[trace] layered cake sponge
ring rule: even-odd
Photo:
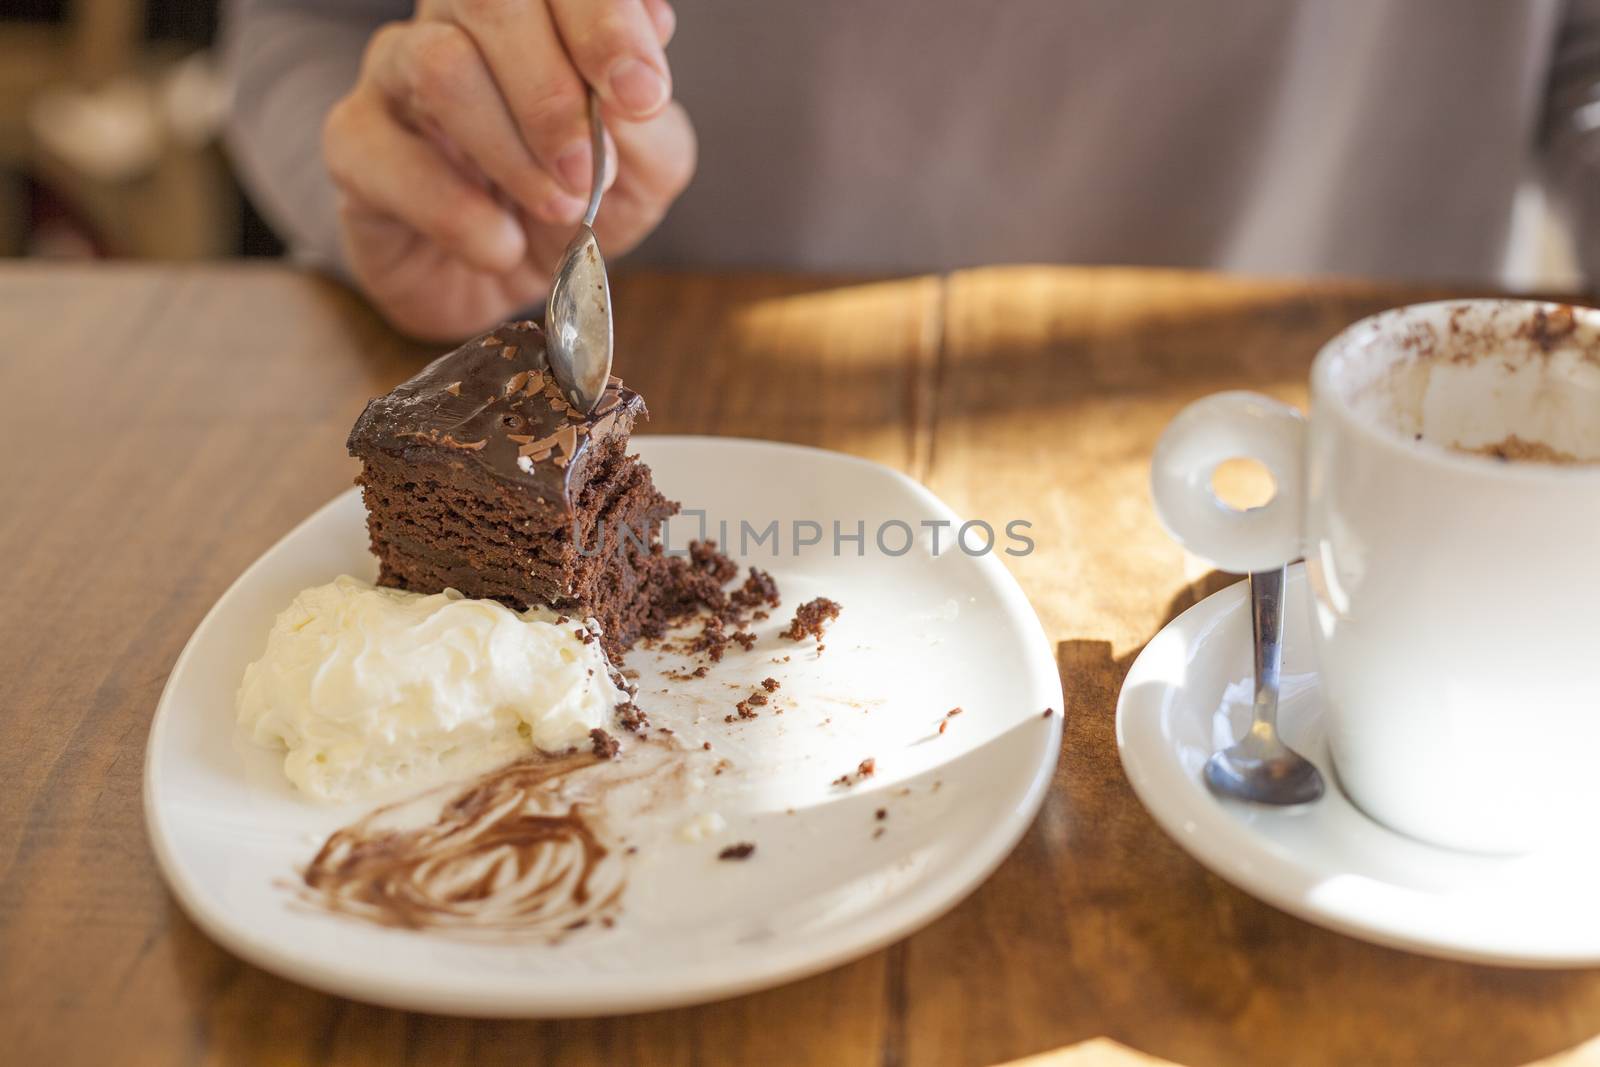
[[[371,547],[380,562],[379,584],[424,593],[451,588],[473,598],[493,599],[522,610],[540,603],[572,616],[598,620],[607,650],[616,654],[681,611],[681,562],[660,553],[660,524],[679,508],[655,490],[648,467],[626,452],[631,429],[646,410],[642,398],[613,377],[595,410],[587,416],[565,402],[549,373],[542,330],[531,321],[505,324],[440,358],[390,393],[370,401],[349,435],[348,448],[364,464],[358,480],[366,503]]]

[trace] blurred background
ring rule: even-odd
[[[179,260],[281,254],[282,246],[236,183],[220,144],[229,95],[213,53],[221,0],[5,0],[0,5],[0,255],[74,259],[121,257]]]
[[[182,260],[283,254],[282,244],[253,207],[233,175],[220,140],[230,98],[214,49],[222,0],[4,0],[0,5],[0,256],[65,259],[126,258]],[[1520,195],[1503,280],[1511,288],[1553,291],[1578,287],[1579,277],[1565,233],[1552,224],[1538,187],[1530,182]]]

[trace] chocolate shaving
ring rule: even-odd
[[[469,451],[477,451],[483,449],[487,443],[486,438],[475,442],[464,442],[458,441],[447,433],[440,439],[440,443],[448,447]]]
[[[509,397],[516,393],[524,387],[532,373],[525,370],[512,376],[506,383],[503,389],[504,396]]]
[[[514,359],[520,348],[516,345],[506,345],[500,354],[502,358],[509,360]]]
[[[561,431],[556,432],[539,439],[524,443],[519,448],[519,455],[535,456],[538,452],[547,454],[553,450],[559,442]],[[545,458],[539,455],[538,459]]]
[[[458,398],[461,394],[461,388],[462,382],[458,380],[449,384],[445,388],[445,392]]]
[[[561,427],[552,435],[555,439],[557,445],[568,458],[575,454],[577,445],[577,436],[575,428],[569,424]]]

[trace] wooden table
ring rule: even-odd
[[[208,942],[175,906],[160,882],[143,831],[139,784],[146,728],[170,665],[201,615],[245,565],[355,474],[342,442],[363,402],[409,375],[424,358],[334,285],[271,266],[88,269],[0,267],[0,941],[0,1061],[17,1064],[993,1064],[1039,1055],[1042,1063],[1485,1063],[1600,1060],[1600,971],[1526,972],[1440,962],[1370,946],[1289,918],[1214,879],[1170,841],[1135,802],[1113,748],[1113,701],[1131,659],[1162,623],[1223,582],[1186,559],[1158,528],[1145,492],[1147,458],[1161,426],[1185,401],[1220,388],[1255,387],[1297,402],[1316,347],[1354,317],[1427,294],[1391,286],[1247,281],[1180,272],[1023,268],[866,283],[757,276],[632,276],[617,284],[620,368],[651,400],[650,430],[774,437],[865,455],[912,473],[967,516],[1028,516],[1038,551],[1010,563],[1055,642],[1067,698],[1066,740],[1057,777],[1039,820],[997,874],[949,914],[895,947],[804,982],[706,1007],[615,1019],[543,1023],[475,1022],[400,1013],[320,995],[242,963]]]

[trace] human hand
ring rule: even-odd
[[[375,306],[399,329],[425,340],[453,340],[491,326],[547,295],[550,276],[587,206],[593,164],[588,125],[587,85],[597,88],[608,130],[606,172],[609,191],[593,228],[607,255],[626,253],[654,228],[694,173],[695,139],[687,114],[671,99],[670,74],[663,50],[676,22],[667,0],[421,0],[415,18],[383,26],[370,41],[356,86],[330,110],[323,131],[324,158],[340,194],[340,237],[350,271]]]

